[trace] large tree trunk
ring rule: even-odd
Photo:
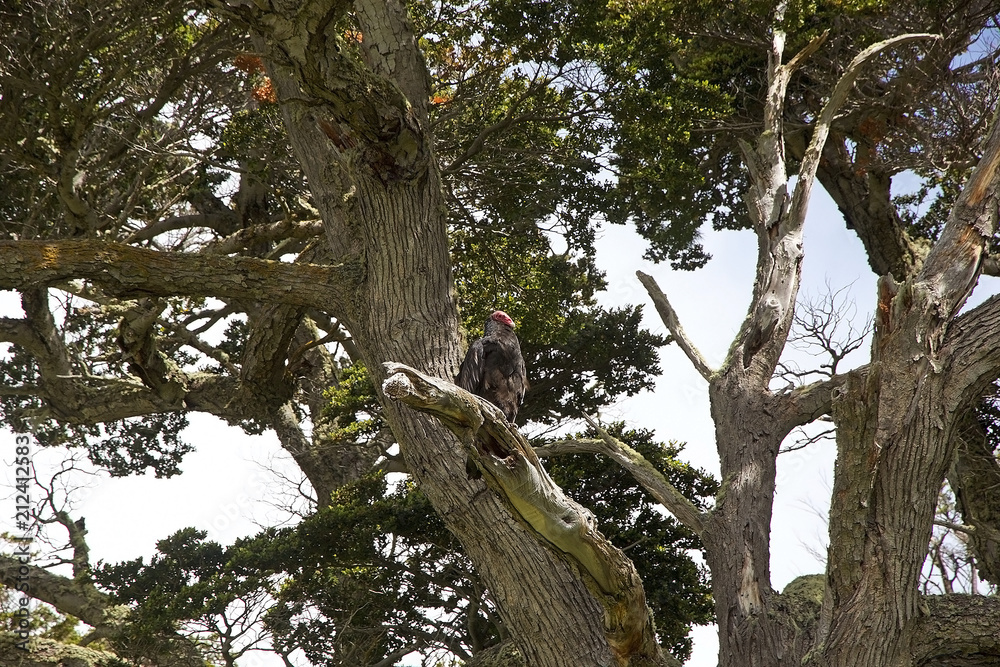
[[[518,522],[494,494],[487,492],[481,481],[469,480],[465,470],[466,455],[456,437],[436,422],[394,402],[383,401],[386,414],[408,467],[435,509],[459,540],[501,606],[501,612],[529,665],[608,665],[613,658],[604,635],[601,609],[578,576]],[[453,301],[444,222],[439,207],[426,200],[435,195],[436,183],[424,185],[424,192],[387,191],[376,183],[367,194],[379,215],[364,219],[379,221],[370,231],[366,275],[348,321],[378,388],[384,378],[381,362],[396,359],[438,377],[453,378],[461,359],[456,307]]]
[[[340,2],[320,0],[306,3],[279,3],[275,11],[260,14],[245,6],[236,9],[260,36],[259,45],[270,60],[269,71],[278,91],[290,139],[324,221],[333,256],[349,276],[345,298],[328,307],[349,329],[378,388],[384,379],[382,361],[399,361],[437,377],[452,378],[463,356],[447,241],[446,214],[426,123],[427,83],[404,9],[394,2],[357,6],[365,42],[356,55],[335,28],[346,7]],[[383,401],[385,413],[408,467],[442,519],[460,541],[495,597],[503,617],[527,664],[541,666],[604,666],[616,662],[604,631],[603,611],[578,574],[566,561],[541,544],[481,482],[466,478],[466,457],[456,437],[432,419],[390,401]]]
[[[777,618],[765,612],[772,593],[770,586],[770,528],[777,453],[783,434],[776,433],[774,423],[766,424],[764,398],[734,374],[725,381],[710,384],[710,395],[724,485],[715,509],[703,535],[708,563],[712,573],[713,594],[720,631],[720,665],[770,665],[783,652]]]
[[[487,493],[481,482],[469,480],[465,470],[466,455],[454,435],[430,419],[389,401],[383,401],[385,413],[410,471],[438,513],[459,540],[501,606],[501,612],[529,665],[610,665],[611,652],[604,637],[601,610],[578,576],[517,522],[493,494]],[[378,223],[368,230],[365,274],[346,320],[377,387],[382,386],[384,361],[399,360],[439,377],[452,378],[461,360],[462,348],[458,337],[457,308],[452,298],[450,269],[443,216],[434,201],[436,182],[396,189],[373,184],[359,196],[359,208],[372,208],[371,218],[360,211],[363,219]],[[316,180],[309,178],[315,193]]]
[[[996,352],[988,341],[997,337],[995,299],[957,320],[955,316],[977,283],[987,243],[997,229],[997,189],[1000,184],[1000,134],[994,126],[979,163],[956,202],[945,229],[919,273],[898,287],[889,275],[880,280],[879,307],[868,378],[834,399],[840,454],[847,465],[839,467],[831,511],[831,544],[828,563],[831,593],[827,613],[831,621],[824,656],[830,665],[893,665],[909,662],[921,605],[918,583],[928,546],[939,492],[955,456],[956,433],[966,412],[996,375]]]
[[[710,369],[682,330],[665,298],[647,276],[640,275],[672,335],[708,383],[723,482],[716,508],[706,517],[703,538],[711,571],[720,637],[720,666],[799,664],[809,654],[809,664],[880,667],[911,664],[916,659],[931,661],[946,654],[940,642],[925,641],[917,629],[940,626],[920,621],[929,608],[917,589],[942,481],[953,460],[956,423],[996,375],[1000,303],[995,299],[956,321],[955,316],[976,283],[987,243],[996,231],[1000,133],[994,128],[980,163],[955,206],[945,230],[919,271],[899,287],[889,275],[882,279],[871,364],[866,368],[792,391],[772,392],[768,387],[788,335],[797,292],[802,250],[802,227],[811,188],[836,111],[848,95],[862,65],[888,46],[930,37],[912,34],[874,45],[859,54],[849,66],[818,117],[792,193],[789,197],[782,138],[784,89],[795,67],[824,41],[821,36],[783,65],[784,36],[776,27],[768,67],[768,96],[763,130],[755,146],[742,145],[750,183],[746,201],[758,240],[757,274],[748,315],[721,368]],[[769,586],[769,544],[778,447],[792,428],[831,412],[837,425],[839,454],[830,515],[830,548],[824,592],[803,604],[799,592],[776,595]],[[965,653],[972,665],[996,655],[995,645],[985,641],[981,653]],[[969,607],[934,605],[955,619]],[[773,24],[781,25],[781,3]],[[987,603],[992,618],[998,605]]]

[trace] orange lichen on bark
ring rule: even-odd
[[[276,90],[271,80],[271,79],[265,77],[264,81],[259,85],[253,88],[252,94],[255,99],[260,102],[277,103],[278,100]]]
[[[265,69],[263,62],[259,56],[247,53],[236,55],[233,61],[233,65],[237,68],[251,74],[263,72]]]

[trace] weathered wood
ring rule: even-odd
[[[488,485],[503,497],[516,515],[543,539],[571,558],[586,574],[595,596],[604,608],[607,638],[620,664],[653,664],[669,661],[661,656],[641,581],[631,561],[599,532],[591,512],[564,494],[548,475],[531,446],[496,406],[448,381],[426,375],[406,365],[386,362],[386,378],[382,386],[385,396],[436,417],[458,437],[481,470]]]

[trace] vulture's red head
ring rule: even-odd
[[[490,317],[491,320],[504,324],[512,329],[515,327],[513,320],[505,313],[501,311],[494,311]]]

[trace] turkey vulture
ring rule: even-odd
[[[525,367],[518,339],[514,331],[514,321],[503,311],[496,311],[486,320],[483,337],[472,344],[461,366],[456,382],[460,387],[489,401],[501,409],[509,422],[513,423],[527,386]]]

